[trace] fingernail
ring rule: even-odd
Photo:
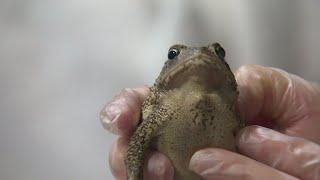
[[[106,104],[102,111],[100,113],[100,118],[104,125],[105,124],[109,124],[115,121],[122,111],[124,109],[129,105],[129,107],[134,107],[136,103],[137,104],[136,100],[132,94],[134,94],[134,90],[129,88],[125,88],[117,95],[113,98],[114,99],[107,104]]]
[[[173,179],[174,171],[173,167],[170,164],[168,160],[168,159],[165,158],[165,156],[159,153],[156,153],[152,155],[148,162],[147,168],[149,173],[148,172],[148,176],[153,179],[166,180]]]
[[[105,106],[104,110],[102,110],[100,114],[100,118],[103,123],[107,123],[107,124],[112,122],[118,115],[119,117],[119,115],[121,111],[118,104],[110,103]]]
[[[209,169],[211,173],[213,173],[219,168],[217,168],[221,162],[219,153],[217,153],[213,150],[209,149],[207,150],[201,150],[195,153],[190,160],[189,169],[200,175],[203,175],[203,173],[207,173],[207,172]]]
[[[104,128],[109,131],[113,133],[117,134],[121,133],[118,126],[117,119],[119,119],[121,114],[121,105],[118,103],[114,101],[106,105],[100,113],[100,120]]]

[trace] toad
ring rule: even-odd
[[[229,66],[225,60],[225,52],[219,43],[215,43],[208,46],[202,47],[190,47],[183,45],[175,45],[170,48],[168,52],[168,59],[156,81],[150,89],[150,94],[143,104],[140,123],[130,139],[128,151],[125,161],[128,180],[142,180],[144,159],[150,150],[156,150],[166,155],[170,160],[175,170],[174,180],[198,180],[202,178],[188,169],[190,158],[198,150],[208,147],[223,148],[231,151],[235,151],[235,132],[244,126],[244,123],[236,110],[236,105],[238,94],[237,85],[233,74]]]

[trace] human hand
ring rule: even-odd
[[[283,134],[268,129],[255,126],[246,128],[239,134],[237,144],[240,152],[254,159],[252,159],[224,150],[212,148],[199,151],[192,157],[190,164],[190,168],[201,175],[206,179],[220,178],[221,179],[232,179],[236,178],[249,179],[296,179],[295,177],[310,179],[315,178],[319,172],[319,146],[304,139],[312,140],[318,144],[320,137],[319,133],[320,128],[317,122],[320,118],[319,105],[320,101],[319,88],[297,77],[278,70],[256,66],[244,66],[237,71],[236,76],[240,91],[239,104],[240,111],[249,124],[257,124],[276,129]],[[136,89],[127,89],[114,98],[101,112],[101,119],[103,124],[106,129],[117,134],[120,134],[120,138],[114,143],[109,154],[109,161],[112,172],[117,179],[126,179],[124,161],[128,139],[137,123],[141,105],[149,90],[145,87]],[[168,159],[160,153],[155,152],[147,159],[145,175],[146,179],[172,179],[174,171]],[[303,137],[301,138],[295,138],[290,136]],[[265,165],[256,161],[264,162]]]
[[[249,126],[245,128],[238,134],[237,145],[239,152],[249,157],[247,157],[231,152],[219,149],[210,148],[198,151],[193,156],[190,162],[190,169],[201,175],[206,179],[262,179],[308,179],[313,180],[320,179],[320,89],[318,85],[306,81],[296,76],[277,69],[263,67],[261,66],[243,66],[235,74],[239,88],[240,94],[238,102],[238,107],[242,115],[249,125],[261,125],[259,126]]]

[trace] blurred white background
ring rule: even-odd
[[[299,75],[308,80],[320,81],[320,0],[270,0],[266,1],[256,0],[113,0],[0,0],[0,180],[93,180],[113,179],[107,164],[107,151],[115,136],[104,131],[98,119],[98,113],[103,104],[124,87],[133,87],[145,84],[151,84],[159,72],[165,59],[168,47],[174,43],[184,43],[188,45],[204,45],[217,41],[223,45],[227,52],[227,60],[234,70],[243,64],[258,64],[277,67]]]

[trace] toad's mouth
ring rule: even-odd
[[[192,76],[202,78],[214,78],[218,71],[220,71],[222,67],[220,63],[216,63],[220,60],[210,56],[202,54],[200,54],[191,57],[176,65],[168,72],[166,74],[162,79],[162,83],[168,84],[172,82],[176,79],[184,78]]]

